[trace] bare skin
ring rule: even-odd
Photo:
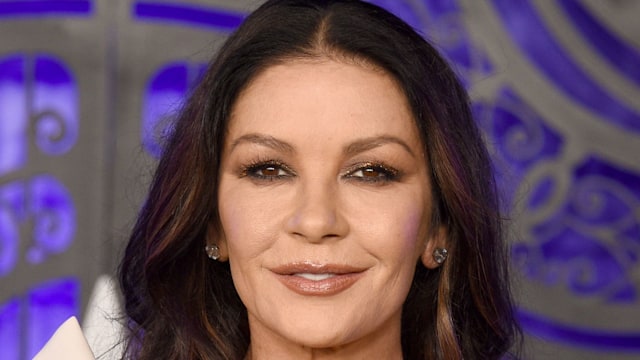
[[[224,259],[229,261],[235,286],[248,312],[252,345],[246,359],[402,359],[401,336],[401,310],[413,279],[415,266],[420,258],[427,267],[436,267],[429,254],[442,243],[429,226],[431,211],[430,183],[423,148],[405,96],[389,75],[375,67],[327,60],[296,60],[268,68],[253,81],[238,99],[229,125],[220,173],[219,206],[223,234],[212,235],[208,242],[218,244]]]

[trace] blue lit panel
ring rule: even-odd
[[[26,327],[27,339],[27,352],[28,358],[32,358],[44,345],[62,323],[71,316],[78,316],[80,305],[80,288],[79,281],[73,277],[53,280],[37,286],[32,289],[27,296],[26,302],[28,315]]]
[[[79,118],[78,113],[79,105],[78,92],[76,83],[67,67],[58,60],[49,56],[41,55],[36,58],[34,71],[35,79],[35,85],[33,97],[33,106],[32,110],[35,117],[36,143],[41,150],[50,155],[59,155],[68,151],[75,143],[77,139]]]
[[[27,156],[27,147],[25,138],[27,130],[28,118],[26,104],[26,77],[24,69],[25,63],[23,56],[12,56],[4,58],[0,58],[0,176],[16,170],[20,168],[25,164]]]
[[[19,260],[20,227],[27,223],[32,226],[32,234],[31,245],[26,254],[26,259],[29,263],[36,264],[44,262],[50,255],[62,253],[67,250],[74,240],[76,228],[76,211],[73,199],[66,187],[55,178],[49,175],[35,176],[30,182],[17,181],[0,186],[0,277],[12,272]]]
[[[133,6],[133,14],[139,20],[144,21],[201,27],[224,31],[231,31],[238,27],[244,19],[245,15],[227,10],[218,9],[190,4],[186,4],[178,2],[156,1],[136,1]]]
[[[0,1],[0,18],[23,18],[46,17],[77,16],[88,16],[92,11],[92,2],[87,0],[31,0],[27,1]]]
[[[20,335],[21,331],[20,312],[20,304],[18,300],[14,298],[4,304],[0,305],[0,347],[3,360],[20,360]]]
[[[37,285],[31,288],[26,295],[12,298],[5,303],[0,305],[0,354],[2,360],[8,360],[31,359],[44,345],[63,322],[71,316],[78,316],[80,308],[80,284],[78,278],[66,277],[59,279],[51,280]]]
[[[30,209],[32,217],[33,233],[33,241],[34,245],[27,253],[27,261],[35,264],[43,262],[49,254],[58,254],[63,252],[73,243],[76,227],[76,216],[75,207],[71,196],[65,187],[52,176],[43,175],[34,178],[30,184]]]
[[[76,82],[67,66],[58,59],[48,55],[40,54],[35,56],[21,55],[13,55],[0,59],[0,176],[18,170],[24,166],[28,158],[27,150],[32,126],[35,131],[35,142],[40,150],[49,155],[61,155],[70,150],[77,140],[79,123],[79,96]]]
[[[182,105],[189,90],[201,77],[205,69],[205,65],[194,65],[183,62],[167,64],[160,68],[153,76],[147,86],[143,101],[141,134],[143,145],[146,151],[156,158],[160,156],[163,140],[170,130],[172,121]]]
[[[19,260],[20,228],[20,224],[24,221],[26,216],[25,201],[25,190],[22,182],[14,182],[0,186],[0,277],[4,276],[12,272]]]
[[[68,152],[77,142],[79,122],[79,98],[76,81],[68,67],[58,58],[45,54],[13,54],[0,58],[0,177],[14,173],[28,166],[29,149],[35,149],[47,156],[59,156]],[[64,253],[73,242],[76,230],[76,212],[72,196],[59,180],[47,173],[0,184],[0,277],[9,276],[21,262],[36,264],[45,262],[49,256]],[[44,344],[59,325],[71,315],[78,315],[79,305],[79,284],[76,279],[64,278],[51,280],[33,288],[28,294],[15,296],[0,306],[0,358],[14,360],[31,358]],[[0,2],[0,16],[5,15],[11,4]],[[21,243],[28,244],[26,253],[21,251]],[[28,9],[18,6],[13,10]],[[25,238],[25,234],[31,234],[31,238]]]
[[[12,217],[10,212],[6,209],[0,209],[0,239],[3,239],[0,243],[0,277],[9,274],[15,267],[18,261],[19,243],[19,229],[16,222]]]

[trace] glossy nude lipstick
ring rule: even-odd
[[[363,276],[366,269],[344,265],[328,264],[318,264],[306,262],[287,264],[270,269],[279,280],[289,289],[301,295],[310,296],[328,296],[337,294],[349,288]]]

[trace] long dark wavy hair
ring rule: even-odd
[[[144,359],[242,359],[247,353],[250,337],[246,310],[234,288],[228,263],[209,260],[204,251],[206,241],[221,231],[218,213],[218,175],[227,124],[235,102],[243,89],[260,73],[271,65],[301,58],[328,58],[371,63],[393,76],[407,97],[422,140],[432,183],[433,209],[432,228],[446,227],[449,257],[441,267],[431,271],[418,262],[412,286],[403,308],[402,325],[402,346],[404,359],[497,359],[508,353],[520,339],[520,329],[515,319],[509,284],[507,254],[504,242],[496,188],[489,157],[471,113],[467,94],[451,69],[435,49],[401,19],[374,5],[356,0],[271,0],[259,7],[225,43],[186,103],[168,139],[151,185],[149,194],[133,230],[121,264],[119,276],[130,330],[125,358]]]

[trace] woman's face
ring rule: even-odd
[[[407,100],[391,77],[377,68],[331,61],[297,60],[269,67],[253,81],[237,100],[228,128],[220,173],[219,210],[223,233],[209,241],[220,245],[223,255],[228,256],[235,286],[248,311],[253,349],[260,343],[299,345],[314,348],[365,346],[392,341],[399,346],[401,309],[413,279],[416,263],[425,251],[429,260],[435,242],[428,239],[432,204],[425,155]],[[426,259],[425,265],[437,266]]]

